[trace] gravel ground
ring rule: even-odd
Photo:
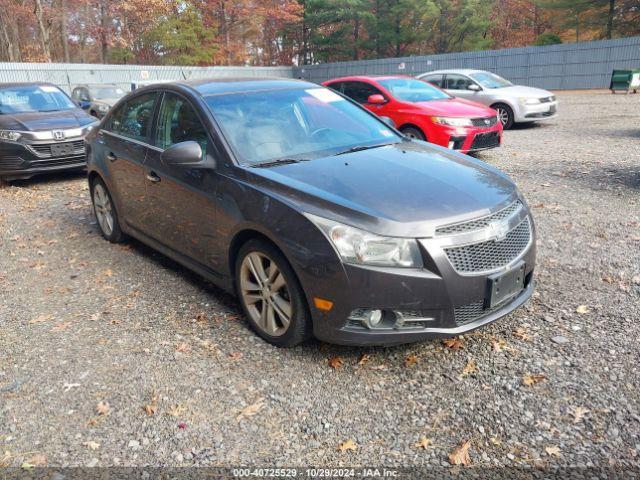
[[[0,465],[102,466],[181,465],[324,465],[449,466],[449,455],[468,440],[470,466],[503,467],[603,467],[637,471],[640,466],[640,325],[640,122],[640,95],[560,94],[561,116],[549,123],[506,131],[504,147],[480,157],[511,174],[532,206],[539,233],[538,289],[530,304],[506,318],[448,345],[438,341],[391,348],[346,348],[311,342],[289,351],[271,347],[251,333],[233,298],[134,240],[116,247],[99,237],[83,175],[67,175],[17,182],[0,190]]]

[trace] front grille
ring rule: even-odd
[[[523,208],[523,204],[518,200],[505,208],[493,214],[470,221],[446,226],[438,228],[435,232],[437,236],[444,235],[448,235],[473,231],[480,230],[488,227],[492,222],[505,220],[511,217]]]
[[[77,155],[79,156],[67,157],[61,157],[35,161],[31,161],[28,168],[43,168],[60,166],[73,165],[77,165],[86,161],[85,155]]]
[[[467,324],[480,319],[492,313],[502,307],[504,305],[500,305],[496,307],[485,309],[485,305],[483,301],[481,301],[454,308],[454,317],[455,323],[459,326]]]
[[[83,139],[78,141],[62,143],[52,144],[32,144],[28,146],[39,156],[43,158],[52,157],[51,145],[55,145],[65,146],[67,145],[71,146],[73,151],[72,154],[75,155],[81,155],[85,153],[85,148]]]
[[[477,150],[491,148],[496,147],[500,145],[500,137],[498,132],[491,132],[489,133],[484,133],[476,135],[472,144],[469,150]]]
[[[492,240],[460,247],[444,248],[445,252],[454,269],[460,273],[476,273],[492,271],[506,266],[522,255],[529,244],[531,239],[531,224],[528,217],[517,226],[509,232],[503,240]]]
[[[497,116],[493,116],[491,117],[479,118],[475,118],[471,119],[473,126],[480,127],[487,127],[485,128],[491,127],[496,125],[497,121]]]

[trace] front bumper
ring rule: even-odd
[[[488,128],[476,127],[460,127],[438,126],[438,134],[429,137],[429,141],[462,153],[467,153],[499,147],[502,142],[502,130],[501,125],[497,124]]]
[[[374,267],[344,264],[340,275],[328,286],[316,281],[313,285],[305,285],[305,290],[309,289],[312,295],[334,301],[334,308],[328,313],[312,308],[314,323],[314,335],[321,340],[331,343],[347,345],[389,345],[416,342],[429,339],[455,336],[479,328],[508,314],[519,307],[530,298],[534,290],[534,273],[536,253],[535,242],[535,227],[528,211],[524,212],[510,221],[511,232],[516,232],[526,217],[530,223],[530,237],[523,249],[505,265],[485,272],[470,273],[456,270],[447,250],[466,243],[451,243],[451,237],[419,240],[424,260],[424,267],[411,269]],[[523,288],[512,297],[494,307],[489,306],[490,289],[490,278],[509,271],[524,263]],[[374,309],[403,314],[403,322],[386,321],[378,328],[368,328],[362,321],[353,321],[353,311]],[[479,234],[469,233],[472,237]]]
[[[84,137],[77,137],[58,142],[46,141],[35,141],[27,143],[15,142],[0,142],[0,177],[10,180],[29,178],[37,174],[51,172],[78,169],[86,166],[86,156],[84,142]]]
[[[527,105],[521,106],[515,113],[515,122],[527,122],[549,120],[554,118],[557,116],[558,106],[558,101],[557,101],[543,103],[534,105]]]

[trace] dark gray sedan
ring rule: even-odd
[[[334,344],[395,344],[461,334],[494,321],[522,305],[532,295],[535,258],[534,224],[526,203],[509,177],[479,160],[403,136],[370,113],[335,92],[307,82],[289,80],[223,79],[148,86],[122,99],[88,138],[89,183],[100,231],[108,241],[119,242],[129,235],[143,241],[223,288],[236,293],[248,321],[260,336],[277,346],[293,346],[312,336]]]

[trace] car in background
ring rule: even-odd
[[[325,81],[324,85],[350,98],[378,116],[391,118],[399,130],[408,137],[432,143],[465,153],[483,150],[500,146],[502,137],[502,126],[497,120],[497,115],[495,111],[482,105],[468,101],[457,99],[442,90],[422,81],[406,76],[352,76]]]
[[[84,139],[86,135],[97,123],[96,119],[89,115],[77,106],[66,93],[56,86],[48,83],[13,83],[0,85],[0,178],[6,181],[29,178],[39,173],[85,168],[86,160]]]
[[[224,79],[147,86],[126,96],[88,136],[88,180],[98,227],[105,240],[118,242],[131,235],[236,295],[248,322],[264,340],[279,346],[294,346],[313,335],[327,342],[346,344],[394,344],[458,335],[497,320],[522,305],[534,290],[535,230],[530,211],[514,183],[496,168],[471,157],[405,137],[371,113],[333,91],[309,82],[286,79]]]
[[[114,84],[102,84],[100,85],[81,85],[74,88],[72,92],[72,99],[76,101],[80,107],[91,115],[99,119],[103,118],[110,109],[121,98],[127,93],[121,88]]]
[[[516,123],[527,123],[552,119],[557,115],[558,102],[554,94],[546,90],[525,86],[515,85],[509,81],[491,72],[481,70],[461,69],[453,69],[451,70],[441,70],[425,73],[417,77],[445,90],[451,95],[476,102],[495,109],[504,128],[509,129]]]

